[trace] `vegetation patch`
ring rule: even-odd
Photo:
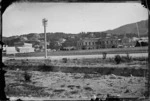
[[[70,91],[70,94],[78,94],[80,92],[77,90],[73,91]]]
[[[84,78],[83,76],[84,79],[89,79],[93,77],[89,74],[84,74]]]
[[[67,87],[71,89],[72,89],[76,86],[74,85],[68,85]]]
[[[42,65],[38,66],[38,70],[43,72],[52,71],[54,70],[54,66],[53,65],[49,65],[43,64],[45,65],[40,66]]]
[[[87,86],[88,87],[84,87],[85,90],[89,91],[93,91],[93,89],[92,88]]]
[[[120,55],[116,55],[114,59],[116,63],[116,64],[120,64],[121,60],[121,59]]]
[[[48,96],[48,93],[47,93],[43,91],[43,87],[39,87],[25,83],[24,84],[12,83],[10,85],[9,83],[6,87],[6,94],[9,96],[24,96],[26,97],[31,96],[36,97],[43,96],[41,97]]]
[[[52,91],[55,93],[61,93],[65,91],[65,89],[56,89]]]
[[[29,74],[26,70],[24,73],[24,78],[25,82],[30,82],[31,80],[31,74]]]
[[[63,63],[67,63],[68,59],[66,58],[62,58]]]

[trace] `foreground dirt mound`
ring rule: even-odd
[[[6,94],[10,96],[16,96],[43,97],[47,97],[55,99],[62,98],[81,99],[89,99],[95,94],[100,97],[105,97],[103,96],[107,94],[124,96],[133,97],[139,97],[144,95],[145,91],[145,82],[146,82],[144,77],[135,77],[133,76],[131,77],[117,76],[113,74],[109,75],[92,74],[78,73],[72,73],[52,72],[45,72],[33,71],[27,72],[32,75],[31,76],[31,81],[29,82],[25,81],[23,74],[24,73],[23,71],[9,70],[8,71],[6,75],[6,84],[7,82],[6,90]]]

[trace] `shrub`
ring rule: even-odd
[[[61,93],[65,91],[65,89],[56,89],[52,92],[57,93]]]
[[[46,65],[51,64],[51,60],[50,59],[46,59],[45,61],[44,59],[44,62]]]
[[[120,55],[116,55],[114,61],[115,59],[116,64],[119,64],[121,62],[121,58]]]
[[[63,62],[63,63],[67,63],[67,58],[62,58]]]
[[[132,59],[135,61],[148,61],[148,57],[136,57]]]
[[[70,94],[78,94],[80,92],[76,90],[74,91],[70,91]]]
[[[105,52],[101,53],[103,54],[103,59],[106,59],[107,53]]]
[[[45,65],[40,65],[38,69],[40,71],[44,71],[42,72],[49,71],[53,71],[54,67],[53,65],[49,65],[43,64]]]
[[[26,82],[30,82],[31,80],[31,76],[26,70],[24,73],[24,79]]]
[[[107,61],[110,63],[114,63],[114,59],[112,58],[107,58]]]
[[[92,78],[90,74],[84,74],[84,77],[82,78],[88,79]]]
[[[85,90],[89,91],[93,91],[94,90],[90,87],[84,87]]]
[[[130,62],[132,59],[131,55],[130,57],[128,52],[127,54],[126,52],[126,56],[122,56],[121,59],[122,62]]]
[[[128,54],[130,53],[126,53],[126,57],[128,61],[132,60],[132,57]]]

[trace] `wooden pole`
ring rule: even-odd
[[[46,35],[47,37],[46,32],[47,21],[44,17],[43,22],[44,29],[45,41],[45,59],[47,59],[47,39]]]
[[[148,51],[148,86],[147,84],[148,88],[148,95],[147,93],[149,99],[150,97],[150,51]],[[148,46],[148,50],[150,50],[150,28],[149,30],[150,26],[150,16],[148,12],[148,41],[149,39],[148,43],[149,42]]]
[[[46,26],[45,24],[44,29],[45,41],[45,57],[47,60],[47,43],[46,30]]]

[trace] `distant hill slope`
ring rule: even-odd
[[[131,23],[133,24],[128,24],[112,30],[103,31],[106,33],[111,34],[119,34],[132,33],[138,34],[136,23]],[[146,20],[144,20],[137,23],[138,24],[139,32],[140,36],[144,36],[149,34],[147,33],[148,31],[148,21]]]
[[[93,37],[94,39],[94,37],[99,38],[103,38],[107,36],[107,34],[114,34],[119,38],[125,37],[124,36],[125,32],[126,33],[128,38],[129,36],[130,38],[134,37],[137,37],[138,34],[137,30],[136,23],[131,23],[133,24],[128,24],[117,28],[112,30],[109,30],[101,32],[100,31],[98,32],[83,32],[76,34],[69,33],[71,34],[69,34],[61,32],[52,33],[48,32],[47,35],[47,40],[50,44],[50,46],[52,46],[58,43],[59,41],[59,40],[63,39],[67,40],[61,45],[65,47],[70,46],[76,46],[77,42],[82,38],[89,38]],[[34,45],[41,43],[44,41],[44,33],[39,33],[41,34],[35,33],[31,33],[22,35],[18,36],[4,37],[3,38],[3,42],[9,46],[14,46],[14,43],[21,42],[28,42],[33,44]],[[147,24],[148,22],[149,21],[146,20],[138,22],[138,26],[141,38],[143,36],[148,36],[148,28]]]

